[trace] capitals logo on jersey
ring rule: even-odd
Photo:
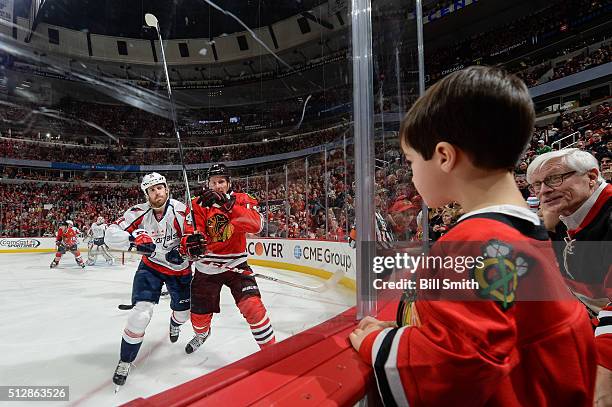
[[[206,232],[209,238],[209,242],[224,242],[228,240],[233,235],[234,228],[229,219],[225,214],[220,213],[216,213],[208,218],[206,221]]]

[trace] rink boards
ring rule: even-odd
[[[340,284],[354,290],[356,277],[355,270],[356,262],[355,249],[351,248],[347,242],[337,242],[317,240],[260,238],[247,239],[247,250],[250,264],[260,266],[286,270],[307,274],[327,279],[333,274],[341,271],[343,275]],[[17,253],[52,252],[56,250],[55,238],[50,237],[34,238],[0,238],[0,253]],[[80,239],[78,248],[82,251],[87,251],[87,244]]]

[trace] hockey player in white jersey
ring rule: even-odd
[[[143,255],[134,277],[132,291],[132,302],[134,306],[131,310],[122,336],[120,360],[113,376],[113,382],[119,386],[125,383],[131,364],[135,360],[142,343],[146,328],[152,317],[154,304],[158,303],[164,282],[171,297],[170,307],[173,311],[170,320],[169,336],[172,343],[178,340],[180,326],[189,319],[190,301],[190,284],[192,276],[190,262],[179,255],[179,246],[184,233],[184,221],[189,211],[183,203],[169,198],[169,189],[165,177],[157,173],[152,173],[144,176],[140,186],[148,202],[130,207],[121,218],[107,228],[104,241],[111,248],[125,251],[133,248]]]
[[[108,264],[113,265],[114,263],[114,259],[108,250],[108,246],[104,242],[105,232],[108,226],[105,222],[105,219],[101,216],[99,216],[94,224],[93,222],[88,232],[89,241],[88,246],[88,256],[87,265],[94,265],[100,252]]]

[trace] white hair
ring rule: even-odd
[[[533,181],[534,173],[539,172],[543,166],[552,160],[559,160],[560,163],[577,172],[583,174],[593,169],[597,169],[598,173],[598,179],[599,183],[606,181],[602,178],[601,173],[597,159],[590,153],[577,148],[568,148],[556,151],[548,152],[537,156],[529,165],[527,169],[527,182],[532,185]]]

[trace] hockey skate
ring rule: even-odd
[[[59,261],[55,259],[54,259],[50,265],[51,270],[52,269],[56,267],[57,267],[57,266],[59,263]]]
[[[169,338],[172,343],[174,343],[178,340],[180,332],[180,325],[173,325],[170,321],[169,328]]]
[[[91,259],[88,259],[86,263],[86,265],[91,266],[93,266],[95,264],[95,260]]]
[[[200,347],[206,340],[210,335],[211,331],[211,329],[209,329],[206,333],[198,334],[196,334],[192,340],[186,345],[185,350],[187,354],[191,354],[192,353]]]
[[[113,383],[117,385],[117,386],[121,386],[124,385],[128,375],[131,367],[131,363],[127,362],[119,361],[113,376]]]
[[[109,258],[111,259],[107,259],[106,261],[108,265],[113,266],[114,264],[114,258]]]

